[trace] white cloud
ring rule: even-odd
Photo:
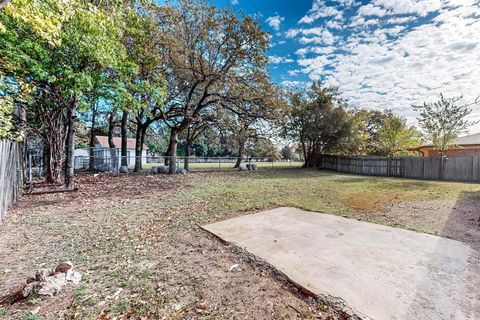
[[[331,61],[325,56],[318,56],[314,58],[304,58],[297,60],[297,62],[302,68],[303,66],[302,72],[308,74],[310,79],[312,80],[316,80],[320,79],[324,72],[323,68],[331,64]]]
[[[416,20],[416,17],[412,16],[408,16],[406,17],[397,17],[391,18],[386,21],[386,24],[402,24]]]
[[[346,7],[348,8],[360,5],[361,3],[355,0],[334,0],[335,2],[344,7]]]
[[[293,90],[300,90],[304,88],[310,84],[307,83],[302,81],[298,81],[286,80],[280,83],[280,85],[286,89],[290,91]]]
[[[282,17],[278,15],[274,16],[272,16],[267,18],[266,21],[270,27],[277,31],[280,29],[281,24],[284,20],[284,17]]]
[[[372,5],[373,4],[368,4],[359,8],[357,14],[358,12],[358,15],[366,17],[367,16],[377,16],[381,17],[385,15],[386,11],[386,10],[380,7]]]
[[[314,0],[312,7],[309,11],[308,14],[303,17],[299,20],[299,23],[309,24],[321,18],[332,17],[338,20],[343,17],[343,13],[336,8],[330,6],[326,6],[325,1],[321,0]]]
[[[231,0],[231,4],[234,5],[238,5],[239,4],[239,0]]]
[[[296,76],[301,73],[301,70],[289,70],[287,71],[288,75],[292,76]]]
[[[297,36],[297,35],[301,33],[301,29],[289,29],[285,34],[286,37],[289,38],[293,38]]]
[[[364,18],[359,16],[355,16],[354,18],[353,16],[351,23],[350,22],[349,27],[354,27],[363,26],[365,22],[365,20]]]
[[[341,30],[343,29],[343,25],[338,22],[338,21],[331,20],[329,21],[324,25],[328,28],[332,29]]]
[[[371,19],[365,20],[365,18],[360,16],[356,16],[352,18],[352,22],[349,25],[349,27],[354,27],[352,28],[359,27],[366,27],[374,25],[378,25],[381,23],[379,19]]]
[[[308,53],[310,52],[310,48],[306,47],[308,48],[301,48],[297,50],[296,50],[295,54],[300,56],[304,56]]]
[[[336,49],[332,46],[322,46],[320,47],[307,47],[299,49],[295,52],[295,54],[303,57],[304,56],[310,53],[312,53],[322,55],[327,55],[332,54],[335,50]]]
[[[391,14],[413,14],[421,16],[425,16],[429,13],[436,11],[440,9],[442,5],[442,0],[420,0],[422,1],[414,0],[374,0],[373,2],[375,6],[383,7],[386,10]]]
[[[299,35],[303,36],[298,40],[302,44],[308,44],[312,43],[319,44],[324,44],[329,45],[333,44],[335,40],[335,36],[328,30],[324,28],[320,27],[316,27],[312,28],[296,29],[291,29],[286,32],[285,35],[288,38],[294,38]]]
[[[269,56],[269,62],[272,64],[290,63],[292,63],[295,61],[292,59],[287,57],[273,56]]]

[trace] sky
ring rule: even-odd
[[[473,103],[480,94],[480,0],[375,0],[371,1],[351,0],[209,0],[218,7],[232,7],[235,11],[254,16],[271,35],[271,46],[268,52],[270,64],[269,69],[273,80],[287,87],[304,88],[313,80],[320,80],[326,85],[338,86],[344,98],[348,100],[351,106],[372,109],[391,109],[414,125],[417,116],[411,106],[438,100],[440,92],[449,97],[463,96],[463,103]],[[473,110],[470,120],[480,120],[480,100],[479,104],[470,106]],[[479,123],[469,133],[480,132]]]

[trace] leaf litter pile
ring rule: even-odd
[[[217,173],[199,173],[188,176],[106,175],[87,175],[78,177],[78,192],[25,196],[8,214],[0,229],[0,293],[13,292],[23,285],[32,271],[63,261],[72,261],[83,276],[80,285],[67,287],[52,298],[32,297],[11,305],[0,306],[0,318],[11,319],[347,319],[348,315],[335,311],[330,307],[293,290],[287,282],[276,279],[268,269],[257,266],[246,256],[205,233],[196,225],[239,213],[232,212],[219,218],[213,212],[215,196],[204,198],[191,191],[196,183],[205,179],[216,180]]]

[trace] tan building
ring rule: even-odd
[[[480,133],[475,134],[461,137],[454,140],[453,145],[445,152],[445,156],[450,157],[459,157],[480,156]],[[418,152],[420,156],[429,157],[436,157],[440,156],[439,150],[435,150],[435,147],[430,144],[428,145],[424,145],[417,148],[410,148],[409,151]]]

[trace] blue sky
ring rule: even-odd
[[[416,116],[410,105],[436,100],[441,91],[448,96],[463,96],[466,103],[473,102],[480,93],[480,0],[376,0],[370,1],[344,0],[209,0],[219,7],[228,6],[255,17],[272,36],[269,68],[273,80],[286,86],[303,87],[311,81],[320,79],[326,84],[338,86],[352,106],[373,109],[392,109],[414,124]],[[471,119],[480,119],[480,105],[475,105]],[[480,132],[480,125],[473,128],[470,132]]]

